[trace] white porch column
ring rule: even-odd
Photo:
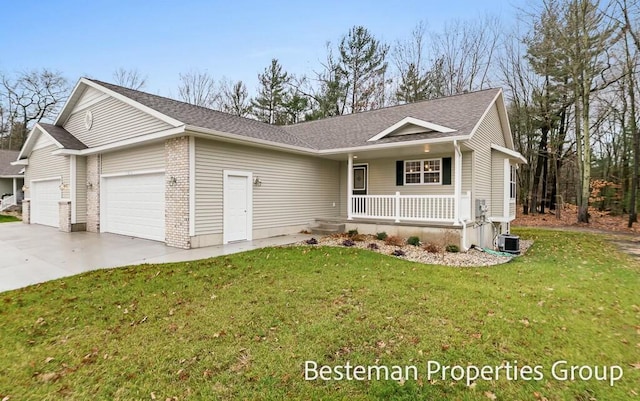
[[[455,207],[454,224],[460,223],[461,207],[461,198],[462,192],[461,188],[462,172],[462,154],[457,140],[454,140],[454,162],[455,172],[454,185]]]
[[[347,219],[352,220],[352,214],[353,182],[353,154],[349,152],[348,157],[347,183]]]
[[[14,177],[13,180],[13,194],[15,198],[17,204],[18,199],[17,194],[17,178]]]

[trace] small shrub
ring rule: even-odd
[[[391,254],[391,255],[399,257],[405,256],[406,255],[405,252],[400,249],[395,249]]]
[[[446,251],[451,253],[455,253],[459,252],[459,248],[458,246],[453,244],[450,244],[446,246]]]
[[[348,238],[348,234],[346,233],[335,233],[328,236],[331,238],[337,239]]]
[[[419,237],[415,236],[412,236],[407,239],[407,244],[410,245],[414,246],[418,246],[420,245],[420,241]]]
[[[318,244],[318,243],[317,239],[316,239],[312,237],[312,238],[309,239],[305,241],[306,243],[306,244],[310,245],[314,245]]]
[[[347,247],[351,247],[355,245],[355,242],[349,239],[347,239],[342,242],[343,247],[344,246]]]
[[[378,240],[382,240],[382,241],[386,240],[388,236],[386,232],[380,232],[376,234],[376,239]]]
[[[356,241],[361,242],[366,240],[367,238],[367,236],[363,234],[357,234],[353,236],[350,238],[354,241]]]
[[[405,242],[401,237],[397,236],[389,236],[385,239],[385,243],[388,245],[395,246],[401,246],[405,245]]]
[[[441,247],[434,243],[430,242],[428,243],[427,243],[423,246],[423,250],[424,250],[429,253],[440,253],[441,251]]]
[[[347,234],[348,236],[348,237],[352,238],[358,235],[359,235],[358,230],[356,229],[352,230],[349,230]]]
[[[379,248],[379,246],[375,243],[369,243],[367,247],[368,247],[368,249],[374,250],[378,250]]]

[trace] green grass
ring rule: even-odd
[[[98,271],[0,294],[0,398],[16,399],[162,399],[320,399],[485,400],[494,395],[500,400],[530,400],[545,396],[550,400],[625,400],[640,392],[640,371],[630,366],[640,362],[640,266],[600,238],[590,234],[526,229],[517,233],[536,242],[526,255],[508,264],[489,268],[458,268],[423,265],[357,249],[297,247],[260,250],[196,262],[140,266]],[[544,379],[537,381],[479,380],[472,388],[450,379],[429,382],[424,376],[429,359],[445,365],[499,365],[504,362],[543,367]],[[333,366],[346,364],[414,365],[420,368],[419,381],[304,381],[302,368],[306,359]],[[600,381],[561,381],[551,378],[551,364],[563,359],[577,365],[621,365],[625,376],[612,387]]]
[[[14,216],[10,215],[4,215],[0,214],[0,223],[13,222],[21,221],[21,220]]]

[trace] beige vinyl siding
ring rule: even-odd
[[[402,195],[454,195],[455,164],[453,160],[454,154],[434,154],[427,157],[423,153],[415,156],[407,156],[400,158],[392,158],[364,160],[358,160],[353,164],[368,164],[368,195],[394,195],[397,190]],[[396,160],[402,160],[407,161],[416,160],[439,159],[450,156],[452,159],[451,185],[433,184],[419,184],[396,186]],[[346,181],[346,168],[343,171],[345,183]]]
[[[110,97],[82,110],[72,114],[63,126],[72,134],[89,147],[94,147],[106,144],[168,129],[170,125],[119,100]],[[86,130],[85,117],[87,110],[91,110],[93,117],[93,124],[90,130]]]
[[[195,194],[195,235],[223,233],[223,170],[234,170],[252,172],[254,177],[259,177],[262,182],[261,186],[253,188],[253,229],[256,230],[307,224],[316,218],[336,217],[339,199],[338,176],[339,162],[317,158],[202,139],[197,138],[195,144]]]
[[[140,146],[102,154],[102,174],[112,174],[151,170],[160,170],[165,169],[165,147],[164,142],[158,142],[152,144]]]
[[[52,178],[58,178],[62,177],[62,183],[66,184],[70,184],[70,165],[68,156],[55,156],[50,153],[59,149],[54,145],[50,145],[33,151],[29,156],[29,164],[26,168],[25,173],[25,185],[29,187],[31,185],[31,181]],[[70,196],[70,185],[66,185],[68,187],[61,192],[61,198],[68,199]],[[30,192],[28,189],[25,193],[25,198],[31,198]]]
[[[95,100],[105,96],[105,93],[97,89],[90,87],[86,87],[77,103],[76,104],[72,112],[74,113],[79,111]]]
[[[472,174],[473,158],[473,152],[462,152],[462,181],[461,190],[464,195],[467,191],[472,191],[473,178]],[[456,182],[452,180],[452,184]]]
[[[504,156],[499,152],[492,150],[491,168],[493,179],[491,185],[491,193],[490,216],[497,217],[502,217],[504,213],[504,179],[505,175],[504,166]]]
[[[75,205],[76,211],[76,223],[86,223],[87,213],[87,185],[86,162],[86,157],[76,156],[76,201]]]
[[[510,215],[509,217],[511,218],[515,218],[516,216],[516,204],[515,202],[511,202],[509,207]]]
[[[490,145],[495,144],[505,147],[504,132],[503,134],[497,108],[494,104],[481,122],[476,132],[467,144],[473,151],[472,186],[472,195],[475,200],[482,199],[486,200],[489,206],[489,216],[498,214],[502,214],[502,211],[495,211],[492,204],[492,180],[496,179],[502,181],[503,174],[496,178],[492,177],[492,153]]]
[[[340,216],[345,217],[347,216],[347,205],[348,201],[347,196],[347,171],[348,161],[341,161],[339,168],[339,177],[340,177],[339,181],[340,189],[339,187],[340,202],[340,206],[339,210]]]

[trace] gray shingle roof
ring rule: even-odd
[[[66,149],[79,150],[85,149],[88,147],[65,129],[61,127],[55,125],[44,123],[39,123],[40,126]]]
[[[451,136],[469,135],[500,89],[490,89],[442,98],[335,117],[287,126],[274,126],[251,119],[240,117],[171,99],[95,80],[90,80],[96,83],[183,123],[194,126],[279,143],[317,150],[326,150],[364,146],[369,146],[375,143],[381,144]],[[412,117],[453,129],[456,131],[447,134],[438,132],[383,138],[375,142],[368,142],[369,139],[406,117]]]
[[[303,139],[318,149],[331,149],[364,146],[374,144],[463,135],[469,135],[499,91],[499,88],[486,90],[385,108],[381,109],[297,124],[283,127],[286,131]],[[370,138],[407,117],[412,117],[456,130],[455,132],[444,134],[439,132],[391,137],[386,137],[374,142],[367,142]]]
[[[313,148],[310,144],[287,132],[280,127],[267,124],[256,120],[240,117],[206,108],[151,94],[126,88],[92,79],[92,81],[113,91],[188,125],[234,134],[306,148]]]
[[[4,150],[0,150],[0,176],[6,176],[19,175],[24,166],[16,165],[18,166],[12,166],[10,163],[17,160],[20,151]]]

